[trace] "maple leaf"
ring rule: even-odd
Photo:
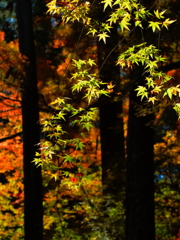
[[[106,43],[106,38],[110,36],[106,34],[108,33],[104,32],[100,34],[98,34],[99,38],[99,42],[101,39],[105,42],[103,43]]]
[[[154,105],[155,101],[157,101],[156,97],[149,97],[148,102],[152,102]]]
[[[95,61],[92,59],[88,59],[88,64],[91,66],[96,65]]]
[[[110,93],[114,91],[113,89],[115,85],[112,84],[112,80],[107,86],[108,89],[106,90]]]
[[[74,177],[73,177],[69,179],[72,183],[74,183],[78,181],[78,179]]]
[[[112,2],[114,1],[110,0],[105,0],[101,2],[104,3],[104,12],[105,10],[109,5],[112,9]]]
[[[163,14],[167,11],[165,10],[161,12],[160,13],[157,9],[156,11],[154,11],[155,16],[159,19],[164,18]]]
[[[149,27],[153,28],[152,29],[154,33],[156,30],[156,29],[160,30],[160,26],[158,25],[162,24],[160,22],[156,22],[150,21],[149,24],[150,22]]]
[[[168,26],[177,20],[170,20],[169,18],[165,20],[162,24],[162,25],[168,29]]]

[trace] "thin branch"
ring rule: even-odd
[[[13,99],[8,97],[0,96],[0,99],[5,100],[9,100],[21,103],[21,101],[16,99]]]
[[[45,96],[42,94],[38,93],[39,98],[41,98],[45,106],[49,108],[49,106],[45,99]]]
[[[7,140],[12,139],[18,136],[21,136],[23,132],[19,132],[17,133],[7,137],[3,138],[0,139],[0,142],[3,142]]]
[[[21,109],[20,105],[19,107],[15,107],[10,109],[0,111],[0,113],[2,113],[16,110],[17,109]]]
[[[112,48],[112,49],[106,57],[101,66],[99,70],[99,74],[100,73],[104,65],[109,57],[113,52],[125,39],[125,37],[124,37],[119,41],[118,42],[115,46],[115,47]],[[133,32],[137,27],[137,26],[133,28],[129,33],[129,34]]]

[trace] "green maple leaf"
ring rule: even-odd
[[[156,97],[149,97],[148,102],[152,102],[154,105],[155,101],[157,101]]]
[[[157,9],[156,11],[154,11],[155,16],[159,19],[164,18],[163,14],[167,11],[165,10],[161,12],[160,13]]]
[[[125,16],[119,24],[121,28],[122,32],[124,28],[125,29],[126,29],[130,31],[129,27],[127,26],[132,24],[129,23],[129,19],[130,20],[128,16],[126,16],[126,18]]]
[[[88,63],[90,66],[95,65],[96,65],[95,61],[92,59],[88,59]]]
[[[114,1],[110,0],[105,0],[101,2],[104,3],[104,12],[105,10],[109,5],[112,9],[112,2]]]
[[[106,32],[102,32],[104,33],[98,34],[99,39],[100,40],[98,41],[103,40],[105,44],[106,42],[106,38],[109,37]]]
[[[160,30],[160,26],[158,25],[162,24],[160,22],[156,22],[150,21],[149,24],[150,22],[149,27],[153,28],[152,29],[154,33],[156,29]]]
[[[177,20],[170,20],[169,18],[167,19],[163,22],[163,26],[165,26],[168,30],[168,26]]]

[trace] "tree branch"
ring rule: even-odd
[[[168,72],[168,71],[176,69],[180,69],[180,61],[176,61],[178,62],[174,62],[169,64],[162,67],[162,71],[164,72]]]
[[[20,109],[22,107],[15,107],[13,108],[0,111],[0,113],[8,112],[9,111],[13,111],[17,109]]]
[[[0,96],[0,99],[3,100],[8,100],[17,102],[21,103],[21,101],[17,99],[13,99],[8,97],[2,96]]]
[[[12,139],[18,136],[21,136],[23,132],[21,132],[23,131],[19,132],[10,136],[4,138],[0,138],[0,142],[3,142],[7,140]]]

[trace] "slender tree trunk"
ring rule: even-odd
[[[155,238],[154,206],[154,178],[153,153],[154,135],[152,127],[149,123],[154,119],[152,114],[142,116],[138,116],[137,106],[144,106],[139,97],[137,97],[134,88],[130,94],[129,122],[128,130],[127,151],[128,158],[127,159],[127,204],[126,208],[127,220],[127,224],[126,228],[127,232],[127,240],[154,240]],[[137,76],[137,80],[142,79],[142,75],[140,72]],[[148,107],[146,104],[144,111]],[[135,76],[135,70],[134,73]]]
[[[18,24],[19,40],[19,44],[20,52],[27,57],[27,64],[25,68],[25,75],[22,84],[22,107],[23,129],[23,139],[24,161],[24,184],[25,198],[24,202],[25,204],[24,208],[25,232],[25,240],[42,240],[43,238],[42,232],[43,226],[42,194],[42,185],[41,168],[37,168],[32,162],[35,156],[35,153],[37,150],[36,144],[40,142],[39,136],[40,132],[38,121],[39,121],[38,96],[37,87],[36,64],[34,41],[33,28],[32,17],[31,0],[16,0],[16,8]]]

